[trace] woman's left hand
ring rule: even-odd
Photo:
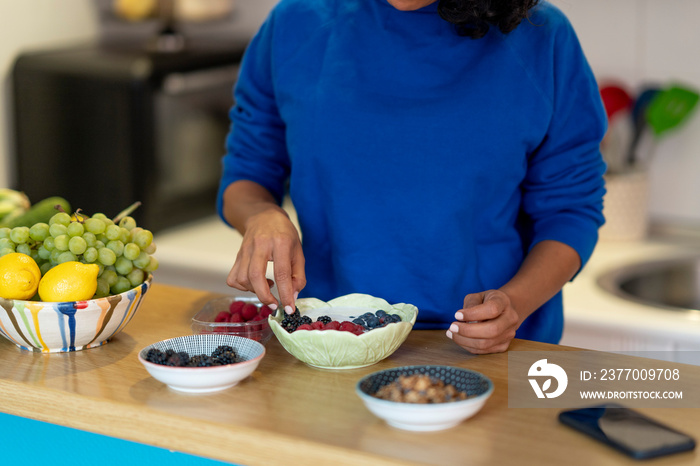
[[[510,298],[505,292],[498,290],[489,290],[484,292],[469,294],[464,298],[464,308],[455,313],[455,320],[447,332],[447,336],[460,346],[473,354],[484,354],[502,352],[507,350],[520,324],[520,318],[513,306]]]

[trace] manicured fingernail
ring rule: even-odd
[[[299,293],[297,290],[294,294],[294,301],[296,301],[298,297]]]
[[[291,306],[287,305],[284,309],[287,314],[293,314],[294,312],[294,311]]]
[[[462,312],[456,312],[455,314],[455,318],[458,320],[464,320],[464,316]]]
[[[268,305],[268,306],[272,311],[276,311],[278,306],[276,306],[278,305],[273,303],[273,304]]]
[[[459,329],[457,325],[453,323],[449,328],[449,331],[453,333],[458,333]]]
[[[453,334],[452,333],[449,329],[446,333],[446,336],[451,339],[452,339]]]

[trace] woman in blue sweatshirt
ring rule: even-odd
[[[593,250],[601,223],[604,165],[598,148],[607,126],[596,82],[571,26],[563,14],[550,3],[524,0],[282,0],[273,10],[245,53],[237,86],[218,202],[220,217],[243,234],[243,243],[227,280],[231,287],[254,291],[263,303],[292,310],[297,296],[310,296],[325,300],[355,292],[379,296],[390,302],[410,302],[420,309],[416,329],[446,329],[447,337],[473,354],[505,351],[514,337],[557,343],[563,330],[561,288],[583,267]],[[280,206],[287,186],[298,216],[301,236]],[[268,261],[273,261],[279,303],[271,293],[265,274]]]

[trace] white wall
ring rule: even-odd
[[[676,82],[700,89],[700,30],[695,23],[700,15],[700,0],[553,0],[568,16],[576,29],[580,40],[599,81],[618,80],[625,84],[635,95],[640,87],[647,84],[664,86]],[[693,117],[680,127],[660,140],[649,170],[650,182],[650,199],[649,206],[652,220],[700,229],[700,112],[698,108]]]
[[[7,187],[11,181],[11,153],[10,86],[12,63],[17,54],[26,49],[55,46],[62,43],[86,40],[96,37],[97,31],[97,24],[90,0],[23,0],[19,1],[9,0],[1,0],[0,5],[0,80],[2,87],[0,94],[0,187]]]

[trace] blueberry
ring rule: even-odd
[[[380,318],[385,316],[388,314],[385,311],[380,309],[376,311],[376,316]]]

